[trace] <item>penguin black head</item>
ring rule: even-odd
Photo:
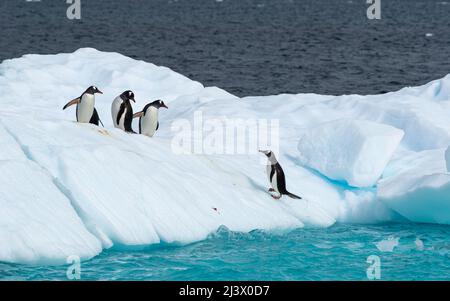
[[[149,105],[152,106],[153,106],[159,109],[159,108],[163,107],[167,109],[168,109],[168,108],[162,100],[157,100],[153,102]]]
[[[90,86],[85,92],[85,93],[90,94],[96,94],[94,93],[104,94],[95,86]]]
[[[269,159],[270,157],[272,154],[273,153],[269,150],[259,150],[259,152],[264,153],[262,154],[266,155]]]
[[[128,90],[124,92],[119,96],[124,100],[133,100],[131,101],[136,102],[135,99],[134,93],[130,90]]]

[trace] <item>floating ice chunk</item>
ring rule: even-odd
[[[399,237],[390,236],[389,238],[376,243],[375,244],[379,251],[384,252],[393,252],[396,246],[397,247],[399,244]]]
[[[100,52],[93,49],[81,49],[71,54],[45,55],[30,55],[0,63],[0,89],[6,97],[0,97],[0,175],[0,261],[28,263],[65,263],[67,256],[72,255],[89,258],[110,247],[136,248],[155,243],[188,243],[203,239],[223,225],[232,231],[250,231],[256,229],[288,229],[306,226],[328,227],[335,223],[336,211],[323,207],[340,201],[340,196],[331,185],[317,188],[312,184],[326,182],[307,172],[303,196],[313,198],[296,202],[288,198],[276,202],[267,194],[265,168],[259,164],[259,156],[195,155],[176,155],[171,148],[171,121],[191,118],[196,110],[205,111],[205,116],[214,117],[218,114],[234,119],[239,111],[242,118],[267,118],[267,109],[263,103],[258,107],[234,101],[238,98],[216,87],[208,88],[166,68],[128,58],[119,54]],[[161,112],[160,136],[153,139],[139,135],[129,135],[112,127],[112,120],[109,116],[111,102],[119,93],[128,88],[140,95],[134,109],[141,109],[145,99],[162,99],[174,104],[168,112]],[[62,105],[93,83],[106,92],[96,98],[96,106],[106,128],[74,122],[74,109],[62,111]],[[293,176],[289,183],[296,192],[296,180]],[[316,195],[314,191],[322,191],[321,196]],[[292,102],[297,108],[303,104]],[[58,86],[58,96],[53,92]],[[290,106],[282,110],[293,110]]]
[[[337,221],[359,223],[398,220],[395,210],[411,220],[435,222],[448,221],[448,205],[442,197],[445,181],[439,184],[435,177],[448,177],[444,152],[450,141],[450,75],[420,87],[403,89],[397,92],[369,96],[347,95],[337,97],[309,94],[238,98],[216,87],[208,88],[168,69],[113,53],[100,52],[93,49],[82,49],[70,54],[46,55],[28,55],[18,59],[6,60],[0,64],[0,123],[0,226],[0,260],[25,263],[65,262],[67,254],[88,258],[109,247],[137,247],[158,242],[187,243],[203,239],[223,225],[232,231],[270,230],[309,226],[329,227]],[[194,115],[201,110],[205,119],[225,120],[229,119],[279,121],[279,130],[274,137],[280,144],[280,159],[286,175],[288,190],[303,196],[303,200],[282,199],[274,202],[267,192],[268,185],[264,167],[259,164],[259,155],[175,155],[170,143],[176,134],[171,131],[171,124],[181,119],[196,128]],[[147,101],[161,98],[169,104],[170,109],[161,113],[161,124],[158,137],[151,139],[137,135],[129,135],[112,127],[112,120],[109,116],[111,101],[125,89],[132,89],[139,98],[134,107],[138,111]],[[96,98],[96,107],[106,127],[101,129],[91,125],[74,123],[74,109],[62,111],[62,106],[93,83],[106,93]],[[305,161],[325,175],[360,186],[374,185],[382,171],[385,181],[379,194],[385,202],[378,201],[375,187],[355,189],[324,178],[320,174],[299,166],[297,143],[300,130],[306,133],[300,144]],[[427,184],[427,177],[431,178],[436,195],[427,192],[411,201],[407,193],[417,194],[416,188]],[[395,154],[385,168],[403,134],[401,128],[406,134]],[[438,148],[430,153],[414,153]],[[412,182],[402,180],[411,176]]]
[[[424,245],[423,241],[419,238],[416,238],[415,243],[414,241],[416,249],[416,250],[421,251],[425,250],[424,249]]]
[[[396,173],[380,181],[378,185],[378,199],[386,203],[389,207],[410,220],[416,222],[450,224],[450,175],[446,170],[446,163],[444,159],[444,149],[416,153],[401,159],[402,166]]]
[[[301,137],[298,147],[303,163],[308,166],[317,170],[329,178],[340,181],[346,181],[349,185],[357,187],[364,187],[373,186],[381,176],[384,169],[400,142],[404,134],[403,131],[388,125],[380,124],[368,121],[344,119],[341,119],[326,123],[310,129]]]
[[[450,145],[446,150],[445,154],[446,166],[447,172],[450,172]]]

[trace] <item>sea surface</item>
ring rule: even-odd
[[[434,0],[381,0],[381,20],[369,20],[366,13],[368,6],[365,0],[112,0],[81,0],[81,20],[69,20],[66,15],[67,1],[51,0],[30,1],[22,0],[0,0],[0,61],[32,53],[42,54],[72,52],[81,47],[93,47],[102,51],[118,52],[128,56],[168,67],[207,86],[218,86],[238,96],[270,95],[284,93],[355,94],[376,94],[422,84],[441,78],[450,72],[450,1]]]
[[[382,0],[381,20],[368,20],[366,16],[367,5],[365,0],[132,0],[82,0],[81,20],[67,20],[65,1],[45,0],[31,2],[24,0],[1,0],[0,5],[0,61],[32,53],[49,54],[72,52],[81,47],[92,47],[102,51],[118,52],[128,56],[168,67],[208,86],[217,86],[239,96],[268,95],[283,93],[354,94],[376,94],[422,84],[443,77],[450,72],[450,2],[430,0]],[[154,245],[142,250],[122,250],[113,248],[81,264],[81,280],[367,280],[377,276],[382,280],[450,280],[450,226],[401,223],[372,225],[338,225],[325,229],[298,229],[282,233],[265,232],[237,233],[222,228],[205,240],[184,246],[170,245]],[[67,280],[67,266],[34,266],[0,263],[0,280]]]
[[[238,233],[222,228],[205,240],[184,246],[166,245],[155,245],[139,251],[121,250],[108,250],[91,260],[81,263],[80,280],[377,280],[450,280],[450,226],[402,223],[400,224],[366,225],[338,225],[325,229],[298,229],[283,233],[256,231],[249,233]],[[0,263],[0,280],[67,280],[67,270],[72,271],[71,266],[29,266]]]

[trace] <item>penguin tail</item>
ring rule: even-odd
[[[289,192],[285,192],[287,193],[285,194],[291,198],[296,199],[302,199],[302,198],[296,195]]]

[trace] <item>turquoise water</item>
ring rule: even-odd
[[[184,246],[162,245],[153,246],[141,251],[107,250],[97,257],[81,264],[81,280],[344,280],[368,280],[366,271],[369,266],[366,259],[371,255],[379,256],[380,263],[381,280],[450,280],[450,226],[406,224],[367,225],[337,225],[327,229],[299,229],[284,233],[270,233],[262,231],[254,231],[250,233],[237,233],[222,229],[203,241]],[[67,266],[28,266],[13,264],[0,263],[0,280],[66,280]],[[398,238],[398,244],[391,252],[379,250],[376,244],[390,237]]]

